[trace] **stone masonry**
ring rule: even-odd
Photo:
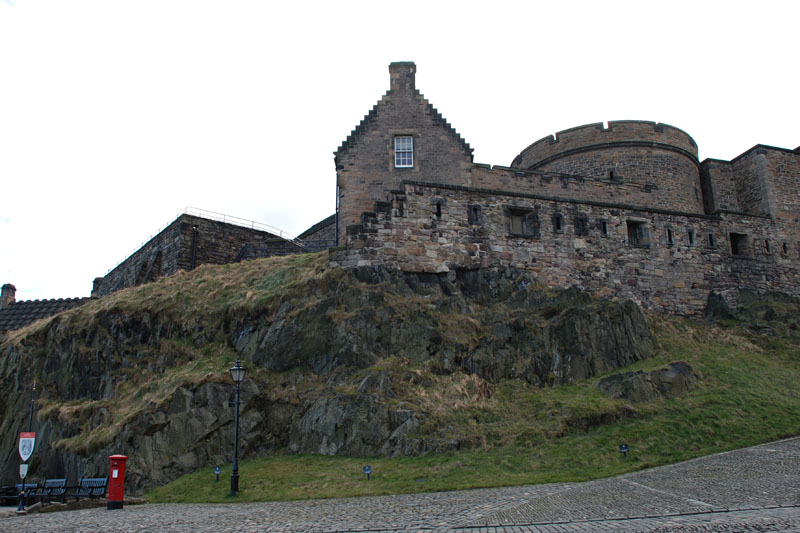
[[[390,89],[336,152],[338,194],[339,248],[330,251],[332,265],[346,267],[381,265],[409,272],[441,273],[457,270],[511,266],[528,271],[536,281],[546,286],[579,287],[601,297],[632,299],[647,309],[687,315],[701,314],[712,291],[733,298],[739,289],[782,292],[800,297],[798,261],[800,257],[800,151],[758,145],[730,162],[710,159],[699,163],[696,143],[688,134],[672,126],[642,121],[622,121],[581,126],[541,139],[522,151],[508,167],[473,164],[470,148],[414,87],[414,63],[390,64]],[[413,136],[414,166],[396,169],[393,138]]]
[[[91,297],[101,297],[124,288],[141,285],[175,273],[179,270],[190,270],[202,264],[225,264],[235,262],[244,254],[248,247],[261,248],[271,243],[294,246],[291,242],[269,232],[258,229],[224,222],[187,214],[182,214],[130,256],[104,276],[95,279]]]

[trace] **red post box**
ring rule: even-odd
[[[107,509],[122,509],[124,498],[124,485],[127,456],[121,455],[109,455],[110,465],[108,497]]]

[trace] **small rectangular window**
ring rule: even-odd
[[[708,233],[707,237],[708,247],[714,249],[716,246],[715,238],[713,233]]]
[[[538,212],[527,209],[510,208],[506,211],[510,222],[509,227],[511,235],[515,237],[527,237],[536,239],[540,238],[540,226]]]
[[[745,234],[740,234],[731,232],[730,234],[731,254],[735,255],[744,256],[749,256],[749,237]]]
[[[687,234],[688,242],[689,246],[694,246],[695,244],[695,230],[693,229],[689,229],[687,230]]]
[[[601,233],[603,237],[607,237],[609,236],[609,232],[608,221],[604,220],[600,220],[601,226]]]
[[[588,217],[580,215],[574,217],[573,221],[575,234],[577,236],[586,236],[589,234],[588,223]]]
[[[666,232],[666,239],[667,245],[671,246],[674,245],[674,239],[673,230],[667,227]]]
[[[651,241],[649,229],[646,222],[631,220],[627,220],[628,241],[631,246],[642,247],[650,247]]]
[[[400,168],[409,168],[414,166],[413,158],[413,138],[410,136],[399,136],[394,138],[395,150],[395,167]]]
[[[468,205],[468,224],[473,225],[482,225],[481,207],[480,205]],[[519,224],[521,230],[521,220]]]
[[[552,216],[553,230],[556,233],[562,233],[564,224],[563,217],[560,213],[557,213]]]

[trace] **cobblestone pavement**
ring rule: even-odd
[[[114,511],[98,508],[67,512],[16,516],[0,520],[0,531],[31,532],[133,532],[145,531],[178,532],[347,531],[382,531],[547,532],[586,531],[719,532],[800,531],[800,441],[799,437],[745,449],[705,457],[682,463],[597,481],[407,495],[327,500],[243,504],[141,505]]]

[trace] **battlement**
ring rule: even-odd
[[[643,147],[650,146],[680,153],[697,162],[698,147],[692,137],[682,130],[666,124],[647,121],[624,120],[609,122],[607,127],[602,123],[593,123],[564,130],[538,140],[522,151],[512,162],[511,167],[528,169],[537,168],[557,159],[582,152],[619,147]]]

